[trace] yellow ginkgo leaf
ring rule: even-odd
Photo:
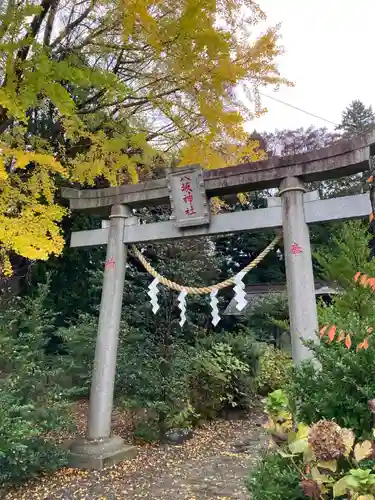
[[[347,476],[344,476],[336,482],[333,486],[333,497],[335,498],[340,497],[346,494],[348,487],[347,480]]]
[[[361,443],[357,443],[354,449],[354,457],[357,462],[359,462],[371,456],[373,451],[373,446],[372,442],[367,440]]]
[[[310,431],[310,427],[309,426],[302,423],[301,422],[298,426],[296,437],[297,441],[299,439],[303,439],[308,437]]]
[[[352,430],[350,429],[343,428],[341,431],[342,436],[344,444],[345,444],[345,452],[344,454],[347,458],[351,452],[352,451],[355,440],[355,436]]]
[[[292,454],[296,454],[305,453],[309,448],[309,444],[307,438],[303,438],[305,439],[300,439],[293,442],[294,443],[289,444],[289,450],[290,450]]]
[[[337,468],[337,461],[335,460],[330,460],[328,461],[319,461],[317,465],[320,469],[325,469],[329,470],[333,472],[336,472]]]
[[[332,481],[332,478],[329,476],[321,473],[317,467],[312,467],[311,470],[311,475],[314,480],[315,481],[320,485],[324,483],[327,483]]]

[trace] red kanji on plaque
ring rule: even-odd
[[[183,197],[184,204],[185,203],[189,203],[191,204],[193,200],[193,197],[191,193],[188,194]]]
[[[190,208],[188,208],[185,210],[185,214],[189,216],[192,215],[196,215],[196,212],[193,206],[190,206]]]
[[[106,260],[105,265],[105,269],[108,270],[112,268],[113,270],[115,267],[115,262],[112,256],[110,259]]]
[[[180,178],[181,187],[181,191],[184,193],[183,200],[186,205],[190,205],[186,208],[185,213],[188,216],[196,215],[196,211],[193,205],[193,198],[191,182],[191,177],[185,176]]]
[[[293,255],[297,255],[303,252],[302,247],[295,242],[294,242],[291,247],[291,252]]]
[[[191,182],[191,178],[187,176],[183,177],[182,176],[180,180],[181,184],[181,190],[182,192],[191,193],[192,191]]]

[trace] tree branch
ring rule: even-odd
[[[140,106],[147,103],[151,102],[150,98],[146,98],[127,96],[123,100],[110,103],[104,103],[93,108],[89,110],[85,110],[83,109],[78,112],[78,114],[91,114],[108,107],[119,106],[120,104],[122,109],[130,108],[136,106]],[[160,94],[154,96],[152,100],[160,99],[167,96],[182,90],[178,87],[164,92]],[[127,100],[133,100],[133,102],[122,104]]]
[[[11,22],[11,13],[15,6],[15,1],[13,0],[8,0],[8,3],[4,18],[5,19],[0,27],[0,40],[3,38],[6,33]]]
[[[51,38],[54,23],[59,3],[60,0],[57,0],[51,8],[47,19],[46,26],[43,39],[43,43],[45,46],[49,46]]]
[[[18,50],[15,63],[16,65],[16,77],[17,75],[18,85],[22,76],[22,71],[18,63],[25,61],[29,53],[32,44],[38,34],[42,24],[49,10],[54,7],[58,0],[43,0],[40,6],[41,10],[39,14],[35,15],[31,22],[30,26],[24,39],[25,45]],[[8,127],[13,123],[13,119],[8,117],[8,110],[2,106],[0,106],[0,133],[5,132]],[[6,75],[2,86],[5,86],[7,81]]]
[[[83,22],[83,21],[90,13],[92,11],[95,4],[95,0],[91,0],[90,4],[85,11],[73,21],[66,26],[65,28],[58,37],[54,40],[50,46],[51,48],[55,48],[58,44],[62,42],[62,40],[68,36],[74,29],[76,27]]]
[[[31,37],[31,42],[26,44],[18,51],[17,56],[17,61],[25,61],[28,55],[32,43],[35,39],[39,32],[41,26],[50,8],[56,4],[58,0],[43,0],[40,6],[41,10],[40,14],[35,15],[32,21],[29,29],[24,39],[25,43]]]
[[[77,106],[77,109],[81,109],[104,96],[107,91],[107,89],[102,89],[98,91],[94,94],[94,95],[84,101]],[[121,50],[120,53],[117,58],[113,71],[114,74],[117,74],[120,67],[121,59],[123,55],[123,50]]]
[[[4,133],[7,129],[12,123],[13,121],[12,119],[8,118],[7,111],[8,110],[1,106],[0,107],[0,134]]]

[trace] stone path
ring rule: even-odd
[[[42,477],[2,497],[7,500],[55,500],[59,499],[100,500],[134,500],[138,499],[193,500],[215,499],[248,500],[249,495],[244,485],[244,479],[256,461],[265,439],[261,426],[261,418],[258,414],[251,415],[246,419],[234,421],[217,421],[206,425],[196,431],[193,438],[181,446],[157,446],[139,447],[137,458],[119,464],[102,472],[92,472],[64,469],[53,475]]]

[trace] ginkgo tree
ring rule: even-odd
[[[276,60],[282,49],[278,43],[278,27],[270,28],[256,38],[251,30],[266,17],[257,4],[251,0],[182,0],[177,3],[171,0],[84,0],[77,2],[73,0],[8,0],[0,3],[0,234],[1,270],[4,275],[11,272],[9,254],[15,253],[34,260],[61,253],[64,243],[59,224],[68,211],[56,201],[57,184],[70,181],[85,186],[93,186],[99,177],[113,185],[147,178],[155,154],[176,154],[181,164],[200,162],[205,168],[217,168],[245,157],[257,159],[256,143],[247,141],[243,126],[245,121],[263,112],[257,94],[258,86],[288,84],[278,73]],[[240,86],[252,95],[255,105],[251,111],[243,104],[235,90]]]

